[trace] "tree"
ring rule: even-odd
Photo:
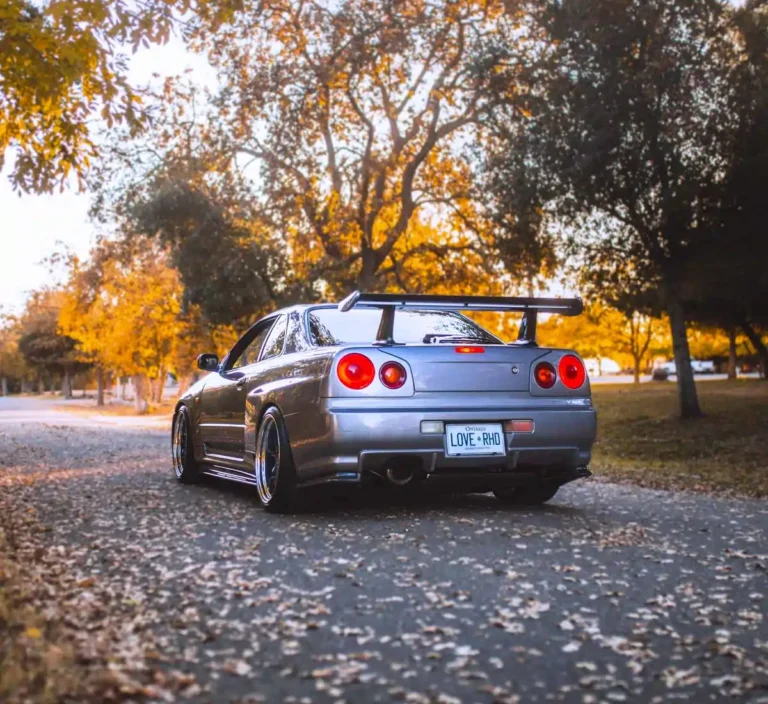
[[[298,279],[322,282],[335,294],[356,287],[367,289],[402,288],[418,290],[424,286],[425,273],[436,263],[447,262],[446,277],[460,272],[464,286],[471,267],[488,270],[488,237],[478,225],[474,181],[467,145],[483,138],[483,120],[501,99],[503,86],[495,79],[504,55],[486,51],[489,37],[507,33],[507,54],[523,50],[524,38],[514,39],[515,13],[504,14],[501,1],[347,0],[343,2],[280,0],[268,3],[247,1],[224,19],[214,13],[200,16],[193,40],[219,70],[225,87],[213,102],[222,142],[233,156],[258,164],[258,196],[265,216],[285,239]]]
[[[27,375],[28,371],[18,347],[19,332],[17,322],[13,317],[0,313],[0,394],[7,396],[10,392],[11,382],[24,380]]]
[[[614,337],[617,344],[617,348],[631,356],[633,365],[633,380],[636,384],[640,382],[640,377],[645,365],[654,336],[657,331],[654,319],[638,312],[621,314],[622,324],[618,325]]]
[[[58,317],[63,297],[61,290],[45,289],[33,293],[20,320],[18,347],[25,361],[29,366],[45,372],[61,375],[61,388],[64,398],[68,399],[72,397],[72,376],[77,372],[88,368],[88,363],[83,361],[76,348],[76,341],[72,337],[60,333],[58,329]]]
[[[15,188],[23,191],[48,192],[74,174],[80,181],[99,151],[92,132],[95,118],[101,117],[109,127],[123,122],[135,131],[143,125],[146,117],[141,102],[141,92],[131,87],[126,78],[127,62],[119,52],[124,45],[137,46],[167,41],[174,22],[174,12],[184,13],[192,6],[191,0],[146,0],[138,4],[125,0],[49,0],[42,4],[28,0],[6,0],[0,8],[0,170],[9,148],[16,153],[11,179]]]
[[[98,302],[103,293],[102,289],[105,273],[105,266],[114,253],[114,249],[108,241],[102,239],[92,251],[90,261],[85,265],[77,256],[56,254],[51,258],[52,264],[63,260],[69,271],[68,281],[63,291],[62,302],[58,317],[59,332],[77,340],[77,350],[82,360],[92,362],[96,366],[97,382],[97,406],[104,406],[104,377],[110,361],[107,351],[112,322],[104,316]]]
[[[686,284],[692,273],[688,265],[697,246],[712,236],[712,213],[721,203],[721,190],[734,134],[730,126],[729,104],[733,90],[728,71],[737,61],[738,53],[729,34],[730,11],[718,0],[564,0],[541,7],[535,16],[549,39],[540,43],[541,54],[528,73],[528,109],[531,115],[514,134],[517,140],[508,150],[522,150],[539,171],[544,196],[556,204],[558,213],[580,227],[571,247],[571,256],[580,256],[596,286],[607,286],[615,270],[630,267],[637,278],[657,291],[669,318],[677,371],[681,416],[694,417],[700,414],[687,339]],[[613,227],[590,230],[588,217],[596,215]]]
[[[553,316],[538,326],[537,335],[539,343],[548,347],[552,347],[576,350],[583,357],[598,360],[615,356],[615,345],[600,321],[606,313],[606,308],[598,304],[587,306],[583,314],[579,316],[571,317]]]
[[[502,131],[503,137],[496,147],[497,151],[492,148],[485,169],[485,191],[492,199],[489,221],[494,235],[495,250],[505,269],[524,281],[528,294],[532,296],[536,287],[555,272],[559,264],[555,239],[548,227],[548,222],[553,217],[545,212],[535,167],[527,163],[524,153],[509,154],[506,150],[513,136],[494,120],[495,129]]]
[[[177,271],[168,265],[164,250],[151,242],[134,240],[128,248],[104,245],[105,251],[92,257],[98,268],[98,286],[94,295],[63,309],[58,322],[78,343],[85,354],[94,355],[104,367],[132,377],[136,395],[136,411],[145,412],[148,398],[157,403],[161,401],[166,374],[174,369],[174,359],[179,338],[185,329],[180,317],[182,290]],[[82,276],[81,270],[74,270],[74,277]],[[72,292],[77,290],[76,280],[71,286]]]
[[[730,75],[730,81],[733,86],[728,112],[736,136],[728,152],[722,214],[715,224],[720,237],[698,252],[695,263],[698,282],[693,295],[697,320],[706,323],[719,325],[734,336],[736,328],[741,328],[760,358],[764,378],[768,380],[768,350],[761,336],[768,328],[768,270],[765,265],[768,258],[768,202],[765,197],[765,184],[768,179],[768,5],[758,0],[751,0],[735,11],[731,27],[736,38],[739,53]]]
[[[216,326],[251,319],[299,296],[296,291],[311,289],[311,285],[302,285],[292,279],[290,263],[286,252],[242,196],[204,183],[202,179],[169,178],[164,174],[154,180],[151,187],[130,209],[130,216],[126,221],[126,237],[130,239],[140,233],[156,238],[161,244],[170,248],[172,263],[178,271],[183,285],[183,308],[197,307],[206,323]]]
[[[288,250],[284,236],[259,206],[251,181],[233,165],[232,159],[212,137],[203,119],[195,114],[193,86],[179,87],[169,80],[157,98],[160,115],[149,130],[135,141],[119,130],[110,136],[105,152],[109,157],[99,163],[90,182],[97,196],[92,200],[91,216],[106,225],[118,228],[123,242],[154,240],[169,251],[171,264],[178,270],[183,286],[182,310],[200,316],[199,324],[210,330],[222,326],[247,324],[260,314],[297,300],[312,300],[320,294],[317,282],[310,278],[296,279],[292,260],[303,257],[303,252]]]

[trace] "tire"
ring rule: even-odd
[[[177,480],[183,483],[196,483],[200,478],[199,466],[195,459],[192,426],[189,412],[186,407],[181,406],[174,415],[171,438],[172,442],[172,460]]]
[[[256,453],[254,468],[258,493],[265,510],[275,513],[291,512],[297,508],[297,478],[286,428],[282,413],[275,407],[270,407],[264,412],[259,425],[256,442]]]
[[[526,487],[518,487],[507,489],[498,489],[493,492],[497,499],[503,503],[509,505],[514,505],[531,506],[544,504],[555,496],[560,485],[543,484]]]

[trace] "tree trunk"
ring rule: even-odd
[[[8,396],[9,394],[9,390],[8,379],[6,376],[2,376],[1,382],[2,396]]]
[[[132,378],[135,396],[135,409],[137,414],[143,414],[147,412],[148,405],[146,400],[147,384],[147,379],[142,375],[134,375]]]
[[[72,385],[71,376],[69,370],[65,368],[62,380],[62,393],[64,399],[72,399]]]
[[[640,381],[641,369],[642,359],[635,357],[634,360],[634,383],[639,385]]]
[[[361,254],[361,269],[358,275],[356,285],[358,290],[365,292],[375,291],[376,287],[376,273],[377,267],[375,261],[375,256],[374,251],[367,247],[363,247]]]
[[[737,377],[737,357],[736,334],[735,326],[730,326],[727,332],[729,340],[729,354],[727,371],[728,379],[734,381]]]
[[[680,412],[681,418],[696,418],[701,416],[700,408],[691,363],[689,345],[687,338],[687,328],[682,301],[676,294],[668,294],[667,312],[670,320],[670,326],[676,370]]]
[[[161,368],[157,379],[155,388],[154,401],[156,404],[160,404],[162,401],[165,382],[166,374],[165,370]]]
[[[97,380],[97,406],[104,406],[104,375],[102,367],[98,367],[96,372]]]
[[[45,390],[44,380],[43,375],[38,373],[36,380],[37,388],[37,393],[39,394],[43,394]]]
[[[761,376],[764,379],[768,379],[768,349],[755,329],[746,321],[744,321],[741,327],[760,358]]]
[[[125,377],[119,377],[120,393],[120,397],[123,401],[127,400],[127,383]]]

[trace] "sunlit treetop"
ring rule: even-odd
[[[93,134],[100,117],[108,127],[123,122],[134,130],[141,126],[146,117],[139,92],[126,81],[127,53],[140,47],[167,41],[174,24],[174,17],[190,9],[191,0],[52,0],[43,3],[20,0],[5,0],[0,5],[0,170],[9,154],[16,156],[9,177],[15,189],[28,192],[50,192],[73,176],[83,185],[83,176],[98,153]]]

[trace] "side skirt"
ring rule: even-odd
[[[256,485],[255,478],[245,473],[241,473],[224,467],[214,465],[212,466],[207,466],[200,472],[204,475],[239,483],[254,486]]]

